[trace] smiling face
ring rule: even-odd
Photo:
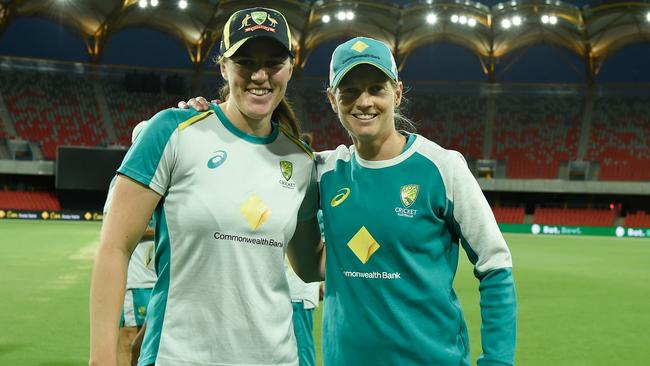
[[[292,64],[286,49],[278,42],[264,38],[256,38],[248,41],[238,49],[232,57],[224,59],[220,64],[222,76],[228,83],[230,94],[225,106],[226,113],[234,124],[242,119],[246,121],[270,121],[272,113],[285,95],[288,82],[292,73]]]
[[[376,67],[366,64],[361,64],[350,70],[345,76],[334,91],[328,89],[328,96],[333,109],[338,115],[341,122],[352,137],[354,142],[368,142],[383,141],[396,132],[395,125],[395,108],[400,105],[403,87],[401,82],[394,83],[381,71]]]

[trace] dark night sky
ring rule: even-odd
[[[0,55],[8,55],[87,62],[88,58],[83,41],[75,30],[63,27],[48,19],[35,17],[20,17],[11,22],[0,37]],[[537,44],[517,51],[498,62],[496,75],[498,81],[580,83],[585,80],[584,64],[580,57],[562,48],[545,44]],[[176,68],[190,68],[191,64],[185,48],[182,43],[172,37],[153,28],[131,27],[122,30],[112,36],[101,58],[101,63]],[[414,79],[444,81],[485,81],[479,61],[476,56],[466,49],[455,44],[437,43],[420,47],[409,57],[401,74],[404,80]],[[612,55],[605,63],[597,78],[598,82],[650,82],[650,41],[629,46]],[[346,39],[338,39],[318,46],[310,55],[303,75],[326,77],[330,54],[336,46]],[[579,6],[593,4],[593,1],[568,1]],[[482,1],[487,5],[493,5],[501,1]]]

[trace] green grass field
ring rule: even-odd
[[[527,366],[648,365],[650,339],[650,240],[588,237],[546,237],[526,235],[507,235],[507,239],[513,253],[519,305],[517,364]],[[98,241],[99,223],[8,221],[0,221],[0,365],[17,365],[62,366],[87,364],[88,342],[88,289],[93,255]],[[473,359],[480,353],[479,316],[477,282],[472,275],[468,261],[462,255],[456,285],[469,324]],[[316,315],[316,341],[320,343],[320,308]]]

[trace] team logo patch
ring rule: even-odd
[[[267,13],[263,11],[257,11],[251,13],[251,16],[253,20],[256,24],[261,25],[266,21],[267,17]]]
[[[279,21],[271,17],[271,15],[263,11],[257,11],[246,14],[246,15],[242,20],[241,26],[238,30],[244,29],[245,33],[256,31],[260,29],[269,32],[276,32],[276,27]],[[251,26],[248,22],[251,20],[256,24]],[[268,20],[270,26],[264,24]]]
[[[336,195],[332,198],[330,203],[331,207],[335,207],[342,203],[342,202],[346,200],[350,193],[350,188],[343,188],[339,190],[338,190]]]
[[[142,306],[141,305],[138,309],[138,314],[141,316],[145,316],[146,314],[146,307]]]
[[[365,265],[369,260],[380,247],[379,243],[375,240],[366,228],[363,226],[352,238],[347,245],[359,260]]]
[[[280,167],[282,174],[286,181],[290,181],[288,180],[292,177],[293,169],[293,163],[289,161],[283,161],[280,161]]]
[[[351,46],[351,49],[355,51],[360,53],[364,51],[365,49],[369,47],[367,44],[359,40],[355,44]]]
[[[401,201],[405,208],[407,208],[413,204],[416,200],[419,192],[419,185],[414,184],[410,184],[401,187],[400,194]]]

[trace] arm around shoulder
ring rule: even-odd
[[[324,280],[325,250],[318,223],[317,216],[311,217],[313,218],[298,222],[295,233],[288,247],[287,254],[292,267],[297,275],[305,282],[316,282]]]

